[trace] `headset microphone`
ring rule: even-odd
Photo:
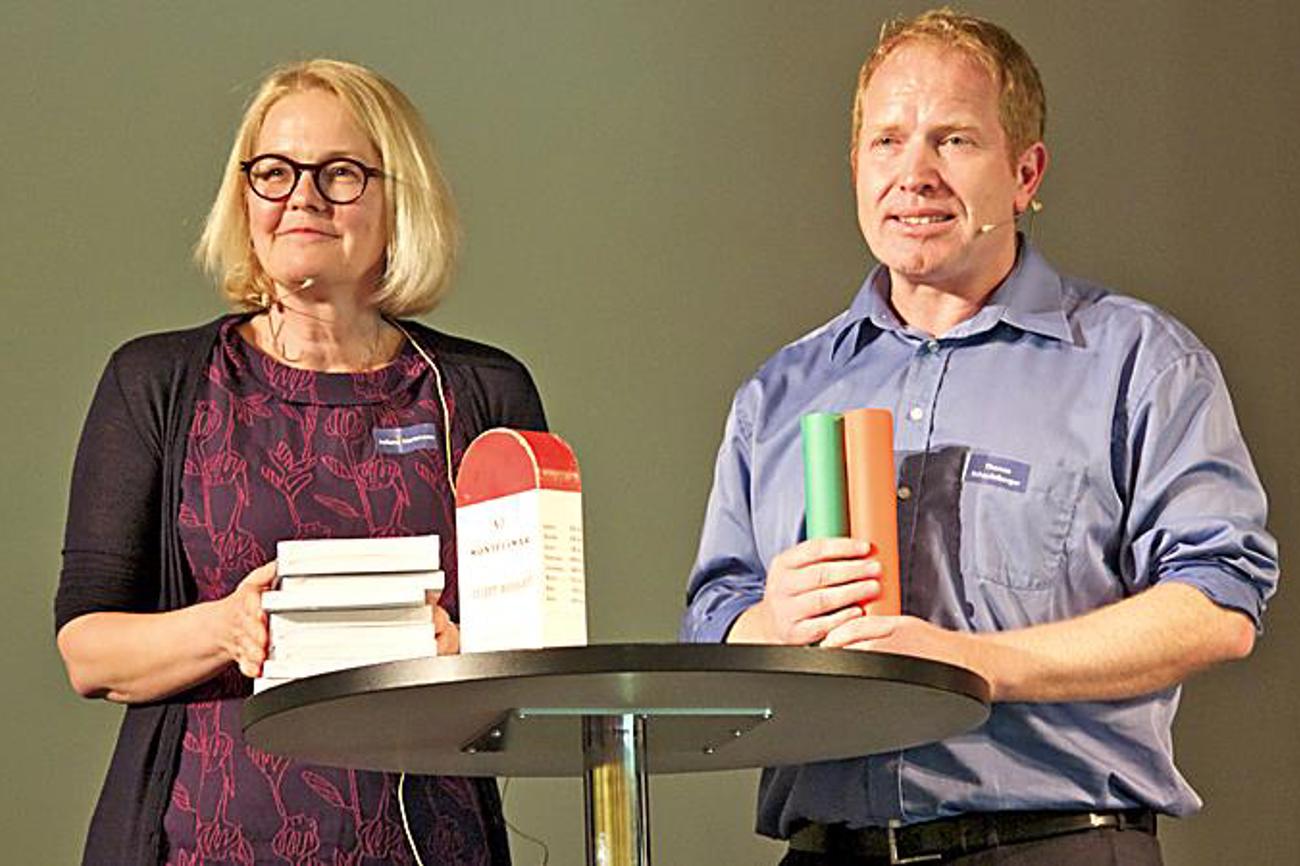
[[[987,223],[980,226],[979,227],[976,232],[977,236],[981,236],[991,232],[1002,226],[1015,223],[1015,218],[995,223]]]
[[[244,300],[263,311],[268,310],[274,305],[283,312],[283,299],[309,289],[315,284],[315,278],[309,277],[300,280],[298,288],[274,296],[266,291],[251,293],[245,296]]]
[[[981,236],[993,231],[1002,226],[1015,223],[1021,214],[1015,214],[1010,219],[998,222],[986,223],[979,226],[976,232],[977,236]],[[1036,214],[1044,208],[1042,202],[1036,199],[1032,199],[1029,205],[1029,210]]]

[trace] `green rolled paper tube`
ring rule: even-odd
[[[843,418],[837,413],[818,412],[804,415],[801,420],[802,447],[804,468],[806,529],[808,538],[841,537],[848,535],[848,517],[845,476]]]

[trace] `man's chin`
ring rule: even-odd
[[[913,238],[901,237],[883,232],[876,237],[867,239],[869,248],[875,259],[894,271],[908,274],[921,273],[939,266],[946,260],[952,257],[958,245],[951,236],[927,238]]]
[[[885,255],[877,255],[877,259],[897,278],[901,278],[913,283],[926,283],[943,277],[949,257],[933,249],[919,249],[906,251],[888,250]]]

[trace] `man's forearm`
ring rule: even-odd
[[[859,617],[832,631],[824,645],[907,654],[945,661],[972,669],[989,680],[994,701],[1050,702],[1125,699],[1167,688],[1216,663],[1246,657],[1253,646],[1254,626],[1244,614],[1218,606],[1194,587],[1173,582],[1161,584],[1138,595],[1072,619],[1003,632],[954,632],[913,617]]]
[[[995,701],[1063,701],[1125,699],[1167,688],[1216,663],[1246,657],[1253,647],[1254,626],[1244,614],[1218,606],[1193,586],[1171,582],[1073,619],[1011,631],[973,634],[973,666],[991,681]]]

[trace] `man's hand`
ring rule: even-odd
[[[822,647],[873,651],[907,655],[945,662],[973,670],[982,675],[985,662],[978,637],[971,634],[945,629],[913,616],[895,616],[863,615],[838,625],[830,631],[822,642]]]
[[[846,538],[826,538],[805,541],[777,555],[769,566],[763,599],[738,617],[727,637],[729,643],[759,643],[805,645],[818,643],[834,628],[864,615],[860,606],[879,596],[881,586],[875,578],[881,574],[881,564],[872,556],[873,548],[868,542]]]

